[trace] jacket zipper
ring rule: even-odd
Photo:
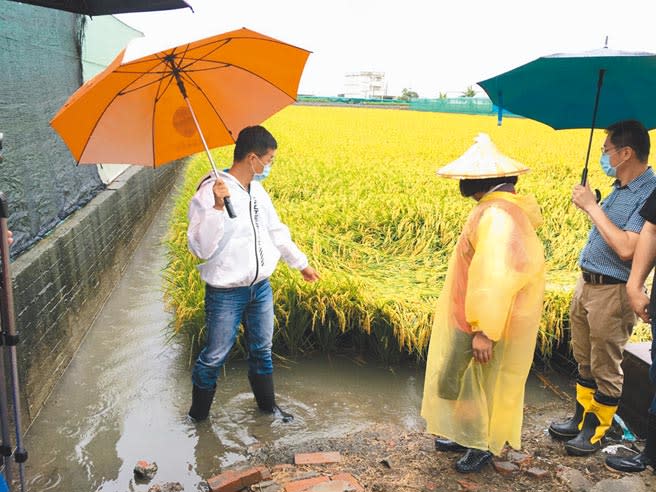
[[[258,277],[259,273],[259,261],[258,257],[257,248],[258,241],[257,232],[253,218],[252,203],[252,197],[249,189],[248,191],[249,195],[249,213],[251,224],[253,229],[254,237],[254,250],[256,262],[256,267],[255,276],[249,286],[253,286]]]

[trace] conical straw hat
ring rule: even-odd
[[[475,138],[475,142],[462,156],[437,170],[439,176],[456,179],[479,179],[518,175],[528,172],[530,169],[521,163],[510,158],[500,153],[486,133],[481,133]]]

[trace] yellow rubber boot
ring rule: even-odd
[[[565,421],[559,422],[552,422],[548,429],[551,436],[560,440],[569,440],[575,438],[579,433],[583,425],[584,415],[590,408],[596,389],[596,384],[592,381],[578,378],[576,386],[576,405],[574,415]]]
[[[595,452],[601,448],[603,439],[611,425],[618,407],[619,399],[615,399],[596,393],[591,403],[589,410],[584,414],[583,425],[578,435],[565,444],[565,448],[568,454],[576,456],[583,456],[591,454]],[[608,403],[603,403],[598,400],[606,401]]]

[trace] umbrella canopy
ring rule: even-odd
[[[244,127],[260,123],[295,100],[301,75],[310,52],[244,28],[204,39],[188,42],[147,54],[143,53],[151,48],[146,39],[136,39],[104,70],[75,92],[50,122],[53,128],[58,132],[79,164],[108,162],[134,164],[154,167],[212,147],[232,144]]]
[[[543,57],[504,73],[478,83],[499,108],[498,121],[500,126],[504,109],[546,124],[555,129],[591,128],[581,183],[585,184],[587,180],[588,165],[594,129],[598,126],[606,127],[621,120],[634,119],[639,121],[648,129],[656,128],[656,102],[651,93],[656,83],[656,54],[643,52],[631,52],[612,50],[605,48],[579,53],[555,54]]]
[[[190,7],[184,0],[20,0],[10,0],[23,3],[41,6],[90,16],[111,14],[155,11],[177,9]]]
[[[498,107],[546,124],[555,129],[589,128],[593,126],[604,127],[624,119],[638,119],[649,129],[656,128],[656,100],[651,96],[656,83],[656,54],[641,52],[620,51],[603,48],[586,52],[545,56],[504,73],[478,83]],[[595,97],[599,92],[598,111],[593,125]]]

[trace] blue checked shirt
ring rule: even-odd
[[[625,231],[640,233],[645,220],[639,213],[645,201],[656,187],[656,177],[650,166],[646,171],[622,188],[617,180],[613,185],[613,190],[602,203],[601,207],[611,221],[619,228]],[[630,273],[631,261],[622,261],[614,251],[606,243],[594,225],[589,234],[588,240],[579,257],[579,264],[581,268],[591,272],[602,274],[626,281]]]

